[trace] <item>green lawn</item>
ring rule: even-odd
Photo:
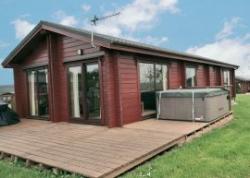
[[[163,177],[186,178],[250,178],[250,96],[244,95],[240,95],[237,99],[237,105],[234,106],[234,112],[235,116],[233,121],[228,125],[221,129],[217,129],[199,138],[192,141],[192,142],[172,151],[157,157],[123,176],[124,178],[145,177],[163,178]]]
[[[221,129],[217,129],[212,132],[192,141],[192,142],[181,147],[173,150],[155,158],[139,167],[124,175],[122,177],[126,178],[143,177],[148,177],[163,178],[167,177],[184,178],[188,177],[193,178],[230,178],[228,177],[237,178],[250,178],[250,96],[244,95],[239,95],[237,101],[237,105],[234,106],[235,118],[229,125]],[[77,178],[75,177],[66,175],[55,176],[49,171],[40,171],[34,168],[30,169],[25,168],[22,163],[15,164],[8,161],[0,161],[0,178]]]

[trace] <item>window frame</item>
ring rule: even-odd
[[[231,73],[229,69],[224,69],[223,72],[223,86],[227,86],[225,87],[231,86]],[[226,77],[227,76],[228,77],[228,81],[226,83],[225,80],[225,73],[227,73]]]
[[[103,96],[102,91],[103,93],[102,80],[102,69],[101,58],[99,57],[97,58],[81,61],[77,61],[66,63],[65,62],[66,71],[67,89],[68,103],[69,121],[75,123],[82,123],[98,125],[103,125],[105,122],[103,118]],[[70,91],[69,76],[68,71],[70,67],[81,66],[82,70],[82,74],[83,74],[85,69],[87,64],[93,64],[97,64],[99,69],[99,84],[100,106],[100,118],[98,119],[94,119],[88,118],[86,111],[87,109],[85,102],[81,101],[83,106],[83,116],[81,117],[72,117],[71,113],[73,112],[71,110]],[[82,82],[82,94],[84,98],[86,98],[85,85],[85,76],[83,75],[82,78],[82,79],[84,82]]]
[[[186,64],[185,65],[184,77],[185,83],[185,88],[196,88],[197,86],[197,66],[196,65]],[[195,70],[194,85],[194,86],[189,87],[187,84],[187,69],[190,68],[191,68]]]
[[[156,65],[165,65],[167,67],[166,76],[167,74],[166,81],[166,91],[169,87],[169,63],[167,62],[158,61],[154,61],[146,59],[144,60],[138,60],[138,76],[139,80],[138,85],[139,83],[140,91],[141,93],[145,92],[156,91],[162,91],[158,89],[157,90],[156,84],[157,86],[156,81]],[[152,90],[142,90],[141,83],[141,69],[140,64],[151,64],[153,65],[154,75],[154,83],[153,81],[154,89]],[[163,85],[163,89],[164,91],[164,87]]]
[[[47,65],[43,65],[45,66],[39,66],[37,67],[24,69],[24,70],[26,74],[26,85],[27,87],[26,92],[27,90],[27,94],[28,100],[27,98],[28,106],[28,118],[37,119],[45,120],[49,120],[50,114],[50,110],[49,105],[50,105],[49,101],[50,103],[49,96],[49,70]],[[39,115],[39,109],[37,108],[38,110],[38,114],[36,115],[31,115],[30,100],[29,83],[29,72],[32,71],[36,71],[36,72],[40,70],[44,69],[42,70],[46,69],[47,70],[47,74],[48,80],[47,85],[48,101],[48,114],[47,116],[43,116]],[[35,76],[36,80],[37,82],[38,80],[38,75]],[[37,100],[39,101],[39,96],[37,96]]]

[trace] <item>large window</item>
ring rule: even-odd
[[[191,88],[196,86],[196,67],[190,66],[186,66],[185,74],[186,80],[185,78],[186,86],[187,88]]]
[[[223,73],[223,79],[224,83],[223,81],[224,85],[225,86],[230,86],[230,71],[228,70],[224,70]]]
[[[92,63],[88,64],[81,64],[77,66],[73,66],[68,68],[69,83],[70,97],[71,118],[76,118],[84,120],[91,119],[100,119],[100,97],[99,74],[99,67],[98,63]]]
[[[149,91],[162,90],[166,90],[167,88],[167,65],[161,64],[145,63],[141,63],[139,64],[140,68],[140,79],[141,91]]]
[[[36,116],[47,117],[49,112],[48,111],[48,73],[47,69],[43,68],[44,69],[29,70],[28,73],[28,80],[29,100],[29,105],[30,115],[32,116]]]

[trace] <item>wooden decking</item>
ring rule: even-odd
[[[54,168],[80,174],[89,177],[115,177],[163,151],[173,146],[181,144],[215,127],[218,127],[229,121],[232,117],[231,114],[211,123],[204,123],[182,122],[162,120],[157,120],[151,119],[127,125],[122,128],[109,129],[105,127],[94,126],[64,123],[53,123],[46,121],[29,120],[25,119],[19,124],[12,126],[0,128],[0,150],[1,156],[8,154],[15,158],[21,158],[25,160],[27,164],[33,162]]]

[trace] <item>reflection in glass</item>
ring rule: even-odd
[[[100,96],[99,77],[99,71],[98,64],[87,64],[86,67],[86,91],[87,103],[87,107],[88,115],[90,119],[100,119]]]
[[[42,69],[37,71],[37,87],[38,103],[38,107],[39,115],[42,116],[48,116],[48,74],[47,69]]]
[[[37,102],[36,89],[36,72],[34,71],[29,71],[28,74],[28,81],[29,97],[29,101],[30,115],[33,116],[37,116],[38,114]]]
[[[156,91],[166,90],[167,88],[167,78],[168,80],[167,71],[167,65],[165,64],[145,63],[139,63],[140,71],[140,77],[141,95],[142,111],[145,113],[155,113],[156,107]]]
[[[147,91],[166,90],[167,88],[167,65],[161,64],[145,63],[141,63],[139,64],[140,70],[140,79],[141,91],[143,92]]]
[[[81,102],[83,98],[82,93],[82,67],[80,66],[76,66],[72,67],[69,67],[68,73],[69,77],[70,96],[71,116],[76,118],[80,118],[81,117],[83,113],[82,106]]]
[[[189,88],[195,87],[196,83],[196,68],[194,67],[186,67],[186,87]]]
[[[35,69],[37,70],[32,70],[28,71],[28,83],[29,97],[29,101],[30,115],[33,116],[38,116],[47,117],[49,112],[48,111],[48,73],[47,69]]]
[[[155,78],[156,90],[166,90],[167,88],[167,65],[156,64],[155,67]]]
[[[140,80],[141,90],[144,91],[153,91],[154,89],[154,64],[145,63],[141,63],[139,64],[140,70]]]
[[[229,70],[224,70],[223,72],[224,86],[230,86],[230,74]]]

